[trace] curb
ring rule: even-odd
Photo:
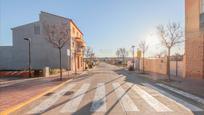
[[[70,79],[70,80],[65,81],[58,85],[50,89],[49,90],[42,93],[33,97],[32,98],[27,100],[27,101],[21,103],[13,106],[5,110],[0,112],[0,115],[9,115],[9,114],[14,112],[19,109],[25,106],[26,105],[27,105],[36,100],[40,98],[46,94],[50,92],[52,92],[57,89],[61,87],[67,83],[73,80],[74,79]],[[77,76],[79,76],[85,73],[83,71],[82,73]]]
[[[9,81],[0,82],[0,87],[4,87],[12,85],[18,83],[20,83],[28,81],[36,80],[40,79],[53,78],[59,76],[58,74],[54,75],[50,75],[49,77],[43,77],[29,78],[17,80],[13,80]]]
[[[199,97],[202,98],[204,97],[196,93],[190,92],[188,91],[178,87],[170,84],[164,81],[160,81],[160,83],[161,83],[168,86],[175,88],[182,91],[187,92],[194,95]]]
[[[155,80],[145,76],[145,75],[138,74],[141,75],[143,77],[144,77],[153,82],[159,83],[172,87],[182,91],[184,91],[194,95],[202,98],[203,96],[200,95],[196,93],[191,92],[187,90],[181,88],[173,85],[165,81],[161,80]]]
[[[137,77],[142,77],[151,81],[152,82],[158,82],[158,80],[155,80],[149,77],[146,77],[150,75],[138,73],[134,71],[133,70],[132,73],[140,75]],[[132,71],[128,71],[127,69],[124,69],[125,71],[130,72]]]

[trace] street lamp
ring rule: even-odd
[[[132,51],[133,59],[133,69],[135,69],[134,64],[135,62],[134,57],[134,53],[135,51],[134,50],[135,46],[133,44],[132,47],[133,51],[132,49],[133,53]]]
[[[24,38],[24,40],[28,41],[29,45],[29,77],[31,77],[31,38]]]

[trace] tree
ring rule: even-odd
[[[52,44],[54,48],[57,48],[59,52],[59,58],[60,74],[60,80],[62,80],[62,64],[61,59],[62,49],[65,45],[66,46],[67,43],[69,39],[69,32],[68,25],[67,23],[55,24],[49,24],[45,22],[43,22],[43,25],[45,32],[46,37],[45,38],[48,42]]]
[[[157,28],[158,33],[160,37],[161,44],[165,47],[166,47],[168,52],[167,57],[167,72],[169,82],[170,80],[170,61],[171,49],[177,45],[178,44],[182,43],[183,41],[183,29],[179,23],[178,23],[172,22],[174,23],[170,23],[167,25],[159,25]]]
[[[156,53],[155,57],[160,58],[165,56],[166,54],[166,50],[162,50],[164,51],[160,51],[157,55]]]
[[[144,62],[145,54],[148,49],[148,43],[147,45],[146,41],[142,41],[139,43],[139,47],[142,52],[143,58],[143,67],[142,71],[144,74]]]
[[[120,55],[120,51],[118,49],[116,52],[116,55],[119,61]]]
[[[86,63],[90,66],[92,66],[94,57],[95,55],[92,48],[88,46],[85,50]]]
[[[125,64],[125,59],[128,55],[128,51],[124,48],[119,48],[118,50],[117,48],[116,55],[117,55],[123,59],[123,64]]]
[[[90,58],[93,53],[93,49],[92,48],[88,46],[85,50],[85,56],[86,58]]]

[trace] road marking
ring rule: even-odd
[[[167,107],[163,104],[161,103],[156,99],[145,91],[136,85],[135,85],[132,83],[128,83],[126,84],[130,87],[133,86],[132,89],[141,97],[158,112],[166,112],[173,111]]]
[[[123,88],[121,88],[119,83],[113,83],[112,85],[115,92],[118,98],[119,102],[122,107],[124,111],[139,111],[139,110],[134,103],[130,97],[126,94],[128,92],[125,92]]]
[[[172,87],[170,87],[166,85],[157,83],[157,85],[161,86],[162,87],[170,90],[184,96],[185,97],[189,98],[200,103],[204,104],[204,99],[201,98],[186,92],[176,89]]]
[[[62,96],[68,91],[73,88],[76,84],[70,84],[68,85],[62,89],[63,90],[58,91],[52,95],[50,95],[52,96],[43,101],[33,109],[32,110],[27,113],[29,114],[37,114],[41,113],[45,111],[50,107],[53,105],[54,105],[54,103],[58,101],[60,98]]]
[[[106,98],[105,87],[104,83],[99,83],[98,85],[97,83],[97,88],[95,94],[94,101],[93,99],[92,105],[90,111],[97,112],[102,112],[106,111]]]
[[[80,89],[76,92],[69,102],[68,101],[60,111],[61,113],[70,112],[72,113],[77,111],[77,109],[84,96],[90,85],[91,84],[86,84],[88,83],[84,84],[83,84]]]
[[[162,96],[166,97],[171,101],[178,104],[179,106],[185,109],[186,109],[186,110],[191,112],[192,111],[202,111],[204,110],[200,108],[185,101],[170,94],[165,91],[162,90],[152,85],[147,83],[143,83],[143,85],[154,89],[155,90],[163,94]]]

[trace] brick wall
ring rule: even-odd
[[[186,13],[185,11],[186,16],[185,18],[186,20],[185,37],[185,65],[186,63],[185,70],[185,75],[186,77],[197,78],[204,78],[204,39],[203,35],[204,31],[203,30],[200,26],[200,0],[186,0],[185,3]]]
[[[166,67],[167,63],[167,59],[165,58],[151,58],[149,59],[145,59],[144,62],[144,67],[145,71],[150,72],[161,74],[167,74],[167,65]],[[143,62],[141,58],[140,65],[140,70],[142,70]]]

